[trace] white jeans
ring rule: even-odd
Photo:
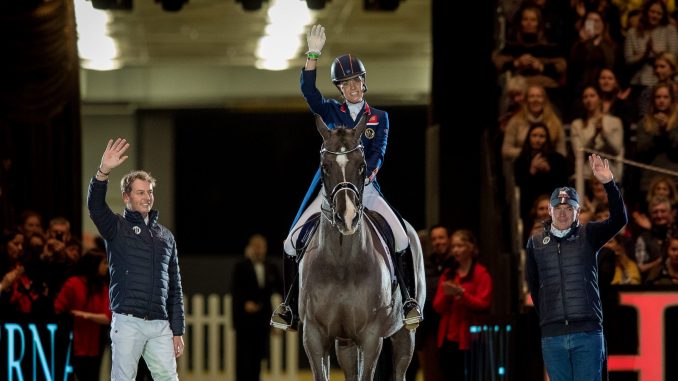
[[[178,381],[176,362],[173,340],[173,333],[170,328],[168,320],[145,320],[127,315],[113,313],[110,336],[111,338],[112,358],[111,381],[134,381],[137,373],[139,359],[142,354],[154,381]]]
[[[395,250],[399,252],[406,249],[409,244],[409,240],[405,231],[396,215],[374,187],[372,182],[364,188],[363,195],[363,205],[369,209],[377,212],[382,215],[391,228],[394,235],[395,243]],[[310,216],[321,211],[320,207],[325,196],[324,187],[322,186],[320,191],[314,200],[310,203],[288,235],[284,243],[284,250],[286,254],[292,256],[296,255],[295,247],[301,229],[300,228],[307,221]]]

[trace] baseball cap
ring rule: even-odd
[[[551,195],[550,202],[551,206],[554,207],[560,204],[568,204],[574,207],[579,207],[579,198],[576,190],[570,187],[561,187],[555,189]]]

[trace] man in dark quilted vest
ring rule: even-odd
[[[123,215],[114,213],[105,202],[109,173],[128,158],[123,154],[130,147],[125,139],[109,140],[96,175],[89,184],[88,205],[90,216],[106,243],[110,276],[110,306],[112,313],[111,330],[112,362],[111,381],[135,381],[140,356],[142,355],[155,381],[178,381],[176,360],[184,351],[183,335],[185,328],[183,299],[176,244],[173,234],[157,222],[158,212],[153,209],[155,179],[144,171],[133,171],[122,177],[121,184],[122,198],[125,205]]]
[[[549,210],[551,220],[547,221],[543,231],[532,236],[527,244],[526,277],[536,311],[539,317],[543,358],[550,381],[600,381],[605,358],[602,308],[598,283],[597,255],[602,246],[622,229],[627,222],[627,214],[619,189],[615,183],[607,160],[602,160],[600,156],[591,155],[588,160],[594,176],[603,184],[609,200],[610,216],[607,220],[580,225],[578,215],[580,208],[579,196],[573,188],[563,187],[555,189],[551,196]]]

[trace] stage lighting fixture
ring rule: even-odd
[[[262,6],[263,0],[236,0],[236,2],[241,2],[242,6],[245,11],[255,11],[260,10]]]
[[[364,0],[364,9],[368,11],[394,11],[399,7],[400,0]]]
[[[306,0],[307,6],[309,9],[314,10],[320,10],[324,9],[327,1],[330,1],[328,0]]]
[[[179,11],[188,0],[156,0],[156,3],[160,2],[162,6],[162,9],[169,12],[175,12]]]
[[[132,0],[91,0],[93,8],[103,10],[132,10],[133,6]]]

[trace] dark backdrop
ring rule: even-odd
[[[281,253],[282,243],[318,166],[321,139],[315,128],[313,117],[309,112],[214,110],[183,110],[175,113],[176,144],[176,233],[184,254],[240,254],[250,235],[259,231],[269,239],[269,254]],[[427,122],[427,110],[426,106],[390,107],[374,106],[388,110],[390,119],[389,143],[384,164],[378,178],[386,197],[415,228],[424,228],[425,195],[424,191],[425,133]]]

